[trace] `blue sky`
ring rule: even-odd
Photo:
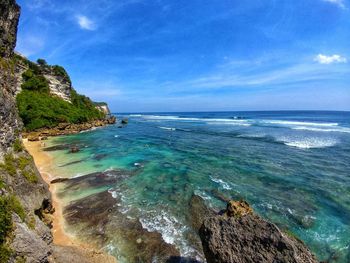
[[[22,7],[18,37],[17,50],[31,59],[44,58],[50,63],[64,66],[70,74],[75,88],[95,100],[108,102],[114,112],[173,111],[277,110],[286,109],[350,110],[350,1],[340,0],[159,0],[17,0]]]

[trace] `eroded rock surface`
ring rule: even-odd
[[[295,238],[284,233],[275,225],[263,219],[254,213],[250,206],[245,201],[231,201],[228,205],[228,209],[219,215],[205,219],[201,227],[199,232],[203,247],[204,252],[208,263],[249,263],[253,262],[270,263],[274,262],[297,263],[316,263],[317,261],[314,256],[304,244]]]

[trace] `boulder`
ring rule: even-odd
[[[278,262],[293,263],[316,263],[317,261],[314,256],[304,244],[299,240],[292,236],[282,232],[277,226],[263,219],[254,213],[252,209],[246,201],[229,201],[226,211],[220,215],[213,216],[205,219],[199,231],[204,253],[208,263],[249,263],[253,262],[266,263]]]
[[[74,146],[70,148],[70,152],[72,153],[76,153],[80,151],[80,150],[78,146]]]
[[[122,119],[121,123],[124,124],[128,124],[128,120],[129,119],[125,118],[123,119]]]
[[[28,141],[39,141],[40,139],[39,134],[35,133],[31,133],[33,134],[29,134],[28,137]]]

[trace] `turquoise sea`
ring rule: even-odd
[[[99,183],[86,181],[76,187],[60,185],[60,197],[67,204],[107,190],[118,202],[118,209],[125,217],[139,220],[145,230],[159,232],[167,243],[174,244],[183,257],[189,257],[204,263],[203,255],[198,246],[198,238],[190,223],[189,201],[193,194],[201,196],[209,206],[218,210],[226,206],[217,196],[247,200],[258,213],[304,241],[321,261],[350,263],[350,112],[281,111],[277,112],[221,112],[116,114],[119,120],[124,117],[129,119],[129,124],[122,127],[118,124],[74,135],[53,138],[48,141],[49,146],[62,145],[56,149],[48,152],[54,157],[55,173],[61,177],[78,178],[94,172],[104,172],[113,178],[113,170],[121,171],[117,181],[109,180]],[[109,227],[109,235],[100,240],[100,246],[119,258],[119,262],[129,262],[122,243],[125,238],[122,231]],[[87,229],[78,223],[66,228],[83,237]],[[72,154],[67,150],[70,145],[78,145],[80,152]],[[114,226],[119,218],[103,214],[109,221]]]

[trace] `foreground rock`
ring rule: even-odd
[[[245,201],[237,201],[239,202],[230,201],[224,213],[205,219],[201,227],[199,232],[203,247],[204,252],[208,263],[249,263],[253,262],[270,263],[274,262],[297,263],[316,263],[317,261],[313,255],[303,243],[295,238],[284,233],[275,225],[266,221],[254,213],[251,207]]]

